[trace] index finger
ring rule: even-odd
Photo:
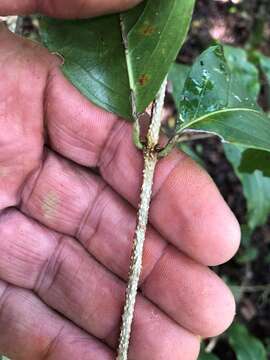
[[[0,7],[0,15],[4,16],[9,15],[18,15],[36,13],[42,13],[49,16],[63,18],[84,18],[96,16],[108,13],[126,10],[138,4],[142,0],[66,0],[1,0]]]

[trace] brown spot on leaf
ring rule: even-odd
[[[152,25],[147,23],[143,25],[140,29],[140,33],[145,36],[151,36],[155,31],[155,27]]]
[[[147,74],[142,74],[139,78],[139,83],[141,86],[145,86],[150,80],[150,76]]]

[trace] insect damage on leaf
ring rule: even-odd
[[[156,27],[146,22],[139,30],[139,33],[145,36],[150,36],[156,31]]]
[[[139,79],[139,84],[142,86],[148,85],[147,84],[150,80],[150,76],[147,74],[142,74]]]
[[[191,68],[178,64],[174,65],[171,72],[171,78],[173,85],[173,96],[177,105],[179,115],[176,126],[176,133],[188,132],[203,132],[215,135],[225,142],[253,150],[245,151],[241,171],[253,172],[257,169],[263,172],[265,176],[269,176],[269,163],[270,145],[270,121],[257,104],[256,100],[260,89],[259,84],[259,74],[257,69],[248,61],[246,53],[243,49],[239,49],[226,46],[217,45],[208,49],[199,56]]]
[[[239,82],[237,77],[233,76],[231,69],[221,45],[217,45],[209,48],[199,57],[192,67],[185,82],[179,104],[180,115],[176,127],[176,133],[180,133],[188,130],[201,131],[217,135],[226,142],[264,151],[270,151],[270,123],[268,118],[260,109],[245,87]]]

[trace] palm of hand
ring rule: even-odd
[[[0,32],[0,65],[1,71],[0,94],[0,238],[0,327],[6,330],[0,336],[0,351],[16,359],[61,359],[75,357],[82,359],[112,359],[117,340],[132,241],[134,231],[142,165],[141,157],[132,144],[130,125],[90,104],[64,78],[58,68],[58,60],[36,44],[19,39],[2,28]],[[130,359],[195,359],[198,353],[199,336],[213,336],[223,331],[231,322],[235,309],[233,297],[218,277],[206,266],[222,263],[233,255],[239,245],[239,229],[236,221],[207,174],[183,154],[175,152],[166,160],[161,161],[157,173],[145,251],[143,271],[132,337]]]

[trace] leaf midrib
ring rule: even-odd
[[[137,105],[137,91],[136,80],[134,77],[134,73],[132,67],[132,58],[131,56],[137,47],[133,48],[130,52],[129,47],[126,50],[124,45],[124,49],[126,61],[128,75],[130,88],[133,92],[135,97],[136,103]],[[175,9],[176,1],[174,1],[174,4],[171,9],[169,18],[166,24],[159,37],[159,39],[150,57],[147,62],[144,66],[144,71],[149,65],[150,61],[155,55],[155,53],[158,48],[160,43],[163,38],[168,26],[170,18],[172,17],[173,11]],[[142,13],[137,20],[128,33],[127,31],[125,34],[127,41],[127,46],[129,41],[128,38],[130,34],[136,27],[138,23],[144,15],[147,10],[148,5],[150,4],[147,4]],[[122,14],[120,14],[119,17],[120,31],[123,36],[123,29],[121,23],[122,21],[124,24],[124,20]],[[125,29],[125,24],[124,27]]]
[[[161,32],[159,38],[158,42],[156,44],[155,48],[152,53],[148,60],[145,64],[143,69],[145,70],[149,65],[149,63],[151,63],[153,58],[156,56],[155,54],[160,44],[160,43],[164,36],[164,32],[166,35],[167,26],[168,28],[169,23],[174,11],[173,10],[175,9],[176,1],[174,1],[174,5],[173,5],[171,10],[170,13],[169,18],[168,18],[165,26]]]
[[[208,114],[202,116],[194,120],[187,123],[188,124],[184,124],[180,127],[180,131],[187,129],[200,122],[207,119],[208,120],[212,120],[211,118],[214,116],[225,113],[234,112],[251,112],[255,113],[259,115],[263,115],[262,114],[260,111],[252,109],[244,108],[231,108],[229,109],[224,109]]]

